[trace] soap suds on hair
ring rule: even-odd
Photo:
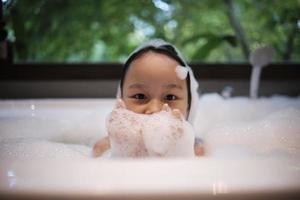
[[[178,78],[182,80],[186,79],[188,72],[188,68],[187,68],[183,66],[178,65],[175,69],[176,74]]]

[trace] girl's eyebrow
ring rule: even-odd
[[[129,84],[129,89],[137,89],[148,88],[150,87],[144,84],[139,83],[135,83],[130,85]]]
[[[149,88],[149,86],[144,84],[139,83],[136,83],[129,85],[129,89],[142,89],[147,88],[145,89]],[[163,88],[168,89],[177,89],[181,90],[183,89],[182,86],[172,83],[170,84],[166,84],[162,85]]]
[[[172,83],[173,84],[168,84],[162,85],[163,88],[170,89],[175,89],[173,88],[178,89],[182,90],[183,89],[182,86]]]

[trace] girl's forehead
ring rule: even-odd
[[[156,89],[158,90],[165,89],[171,89],[164,86],[168,85],[174,85],[178,88],[182,88],[182,91],[187,91],[187,85],[186,80],[180,80],[176,72],[176,67],[180,64],[176,60],[166,55],[161,53],[151,52],[147,52],[136,59],[130,64],[124,80],[124,86],[129,89],[132,85],[136,85],[142,84],[144,89],[147,85],[150,90]]]
[[[180,64],[177,61],[170,57],[164,54],[153,52],[148,52],[135,59],[130,65],[127,74],[128,77],[132,76],[135,78],[152,78],[161,77],[177,79],[175,68]]]

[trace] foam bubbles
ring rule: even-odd
[[[90,148],[82,145],[74,145],[59,143],[52,142],[44,140],[28,138],[29,139],[8,139],[0,141],[0,156],[1,160],[33,160],[48,159],[46,160],[53,159],[84,159],[89,158],[90,152]]]
[[[300,98],[290,98],[282,96],[276,96],[254,100],[244,97],[237,97],[225,99],[217,94],[206,94],[201,97],[197,110],[197,117],[193,128],[185,121],[180,125],[178,119],[168,116],[169,114],[158,113],[147,119],[145,118],[134,121],[134,117],[130,119],[131,126],[121,125],[124,127],[117,129],[115,125],[115,131],[121,130],[130,131],[144,130],[144,134],[134,137],[136,141],[132,141],[138,147],[143,145],[144,151],[141,155],[146,153],[151,155],[162,154],[171,155],[165,152],[171,152],[175,155],[185,155],[191,151],[189,149],[183,150],[191,140],[189,134],[177,140],[176,147],[172,146],[172,134],[168,135],[170,130],[183,127],[184,132],[203,137],[207,158],[220,157],[224,158],[231,157],[287,157],[300,159]],[[89,101],[83,100],[42,100],[28,101],[0,101],[0,160],[8,159],[15,160],[54,159],[89,159],[92,151],[92,145],[100,138],[106,135],[105,122],[106,115],[111,112],[114,100]],[[32,103],[34,106],[35,117],[31,117]],[[147,121],[148,126],[141,125]],[[163,133],[164,135],[155,134],[156,132]],[[173,147],[172,151],[168,151],[169,147]],[[104,156],[109,157],[110,151]],[[145,141],[139,144],[137,141]],[[161,136],[165,139],[160,140]],[[159,128],[158,124],[162,124]]]
[[[179,66],[176,66],[175,71],[178,78],[182,80],[186,79],[188,72],[188,68],[181,66],[177,65]]]
[[[185,157],[192,157],[194,154],[193,146],[194,148],[194,131],[190,124],[185,120],[174,117],[171,112],[161,111],[163,112],[156,113],[146,118],[144,122],[143,131],[143,138],[147,149],[150,156],[169,156],[174,157],[178,156]]]
[[[263,98],[253,101],[246,98],[234,98],[230,100],[224,100],[217,95],[208,95],[201,99],[199,110],[199,115],[198,122],[203,124],[195,129],[204,134],[205,147],[208,156],[236,156],[238,152],[245,152],[241,155],[248,156],[285,156],[300,157],[300,101],[296,98],[277,97],[267,98]]]
[[[141,115],[136,114],[128,110],[120,108],[121,109],[116,109],[111,113],[106,122],[109,135],[110,139],[112,155],[114,157],[127,157],[127,156],[131,157],[146,156],[147,152],[144,145],[142,137],[142,124]]]
[[[185,120],[176,118],[171,112],[163,111],[150,115],[144,115],[135,113],[124,108],[117,108],[112,112],[107,121],[107,125],[112,148],[112,157],[136,157],[157,156],[161,157],[176,156],[193,156],[193,148],[194,134],[192,129]]]
[[[99,137],[106,135],[105,126],[105,116],[110,112],[113,107],[113,101],[109,100],[82,100],[4,100],[0,101],[0,160],[5,159],[29,160],[42,159],[87,159],[91,158],[92,146]],[[34,117],[31,116],[34,110]]]

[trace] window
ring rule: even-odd
[[[176,45],[188,60],[192,62],[230,63],[237,62],[247,62],[249,53],[260,45],[268,44],[273,46],[276,50],[275,62],[288,61],[296,62],[300,60],[300,6],[298,0],[282,1],[242,0],[218,0],[214,1],[208,0],[128,0],[124,1],[114,0],[26,0],[3,0],[4,18],[8,35],[7,40],[11,42],[13,47],[13,63],[33,62],[37,63],[88,62],[122,62],[134,48],[143,42],[151,38],[162,38]]]

